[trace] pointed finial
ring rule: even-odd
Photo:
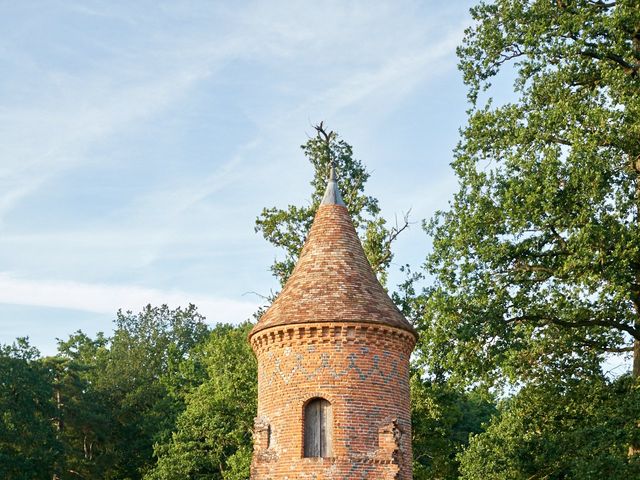
[[[338,205],[345,206],[345,204],[340,193],[335,175],[335,171],[333,166],[330,171],[330,177],[327,183],[327,186],[322,200],[320,204],[323,205]]]
[[[318,123],[320,124],[314,126],[319,138],[324,142],[327,150],[327,154],[329,162],[329,176],[324,196],[321,202],[321,205],[340,205],[345,206],[344,202],[341,196],[337,183],[337,179],[335,169],[335,162],[331,150],[331,141],[335,136],[335,132],[331,131],[327,132],[324,128],[323,122]]]
[[[331,162],[329,178],[328,181],[337,181],[335,170],[335,166],[333,162]]]

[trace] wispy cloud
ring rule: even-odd
[[[0,219],[23,198],[45,184],[55,174],[77,165],[92,162],[89,153],[92,146],[118,131],[122,131],[137,121],[141,121],[165,108],[182,95],[193,84],[197,81],[201,74],[183,70],[148,81],[132,81],[127,84],[105,88],[98,79],[84,79],[84,82],[72,78],[60,83],[57,88],[65,92],[75,92],[75,96],[64,101],[57,100],[34,107],[17,107],[0,110],[0,127],[3,131],[3,142],[0,150],[3,160],[3,170],[0,174]]]
[[[71,282],[21,279],[6,273],[0,273],[0,303],[60,308],[98,313],[113,313],[120,309],[138,311],[148,304],[156,305],[165,304],[173,307],[186,305],[190,303],[194,303],[210,322],[216,323],[221,322],[238,323],[251,317],[260,304],[255,302],[188,294],[180,291],[164,291],[132,285],[112,285]]]
[[[162,4],[85,2],[72,0],[50,2],[37,7],[17,2],[2,8],[16,10],[0,15],[0,59],[4,73],[0,81],[0,303],[76,309],[85,312],[111,313],[118,308],[138,309],[146,303],[196,303],[213,321],[242,319],[252,313],[256,305],[246,299],[226,299],[235,292],[270,290],[268,267],[272,255],[253,234],[252,221],[263,206],[306,199],[308,167],[297,148],[313,121],[326,120],[352,143],[351,132],[372,132],[406,103],[413,93],[454,68],[454,50],[464,26],[459,7],[428,5],[418,0],[297,2],[287,0],[228,2],[171,2]],[[435,188],[429,195],[404,189],[403,194],[419,196],[422,204],[443,193]],[[189,291],[218,292],[223,296],[189,295]],[[414,205],[411,198],[402,198],[402,205]],[[401,154],[402,145],[389,147]]]
[[[188,92],[233,61],[242,61],[282,70],[278,76],[256,85],[256,95],[270,96],[274,88],[288,92],[287,97],[265,110],[238,100],[239,105],[259,130],[225,167],[242,168],[255,146],[269,142],[291,141],[290,135],[274,135],[274,131],[292,132],[292,125],[311,115],[324,118],[338,116],[343,111],[359,104],[380,111],[381,106],[394,104],[416,85],[439,73],[447,56],[450,64],[454,47],[462,29],[460,24],[438,29],[436,17],[428,22],[411,17],[415,4],[404,1],[402,9],[392,3],[357,2],[348,7],[340,2],[318,9],[301,4],[294,7],[288,2],[277,2],[268,6],[260,2],[253,2],[233,10],[211,9],[199,21],[208,20],[215,24],[223,19],[229,22],[221,32],[194,22],[194,30],[185,35],[160,34],[138,9],[127,11],[88,9],[79,4],[70,4],[69,10],[135,25],[141,32],[133,45],[123,45],[116,40],[108,47],[113,53],[85,72],[74,74],[45,67],[26,56],[18,56],[15,62],[33,65],[31,75],[38,79],[27,87],[36,93],[31,105],[0,108],[0,127],[4,133],[0,153],[4,165],[0,172],[0,220],[26,196],[38,190],[60,171],[91,161],[90,150],[96,144],[134,124],[143,123],[186,96]],[[214,192],[220,185],[218,172],[213,172],[210,177],[197,179],[199,185],[176,189],[169,198],[144,192],[143,197],[177,200],[174,204],[188,206]],[[139,39],[148,29],[153,41],[143,42]],[[318,74],[307,78],[305,70]],[[176,14],[185,15],[185,11],[178,9]],[[181,190],[187,198],[179,198]],[[297,82],[301,75],[305,83]]]

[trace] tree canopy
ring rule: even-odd
[[[602,363],[606,353],[630,351],[640,340],[640,238],[639,233],[640,125],[640,11],[635,0],[609,2],[582,0],[557,2],[502,0],[490,3],[482,2],[471,10],[475,23],[468,29],[458,55],[471,102],[468,123],[464,130],[452,164],[460,184],[449,210],[440,212],[425,226],[434,239],[434,248],[427,261],[427,269],[435,278],[424,320],[425,335],[421,351],[435,363],[441,363],[468,380],[525,379],[550,363],[565,362],[567,367]],[[498,74],[514,75],[515,99],[496,105],[491,99],[491,82]]]
[[[637,475],[638,429],[637,391],[640,372],[640,30],[640,9],[635,1],[541,1],[499,0],[481,3],[471,10],[474,21],[458,51],[461,70],[469,90],[470,108],[452,164],[460,185],[448,209],[440,212],[424,226],[435,242],[425,265],[434,282],[422,299],[420,358],[431,368],[460,384],[499,387],[507,398],[485,432],[473,437],[469,449],[460,455],[462,479],[627,478]],[[633,379],[615,371],[616,380],[606,377],[607,364],[634,350]],[[498,77],[514,79],[512,98],[494,101],[492,82]]]
[[[388,226],[386,220],[381,216],[378,201],[375,197],[365,194],[365,185],[370,176],[362,162],[354,158],[352,146],[342,139],[334,132],[326,132],[322,123],[316,127],[318,134],[301,146],[304,155],[313,167],[312,192],[308,205],[304,206],[289,205],[284,209],[275,207],[265,208],[256,220],[256,232],[261,232],[266,240],[273,245],[286,251],[284,259],[275,261],[270,269],[283,286],[294,267],[325,191],[330,167],[333,164],[337,170],[341,194],[362,242],[365,253],[379,280],[384,284],[387,277],[387,271],[393,258],[392,244],[400,232],[409,226],[407,216],[402,225]]]
[[[51,478],[54,472],[54,465],[62,455],[63,446],[56,436],[50,420],[54,415],[52,380],[47,372],[38,361],[40,352],[30,346],[26,339],[18,339],[12,346],[0,346],[0,477],[15,480],[27,480],[35,478]]]
[[[200,385],[186,396],[186,407],[179,415],[170,441],[156,444],[155,451],[158,461],[156,466],[145,476],[145,480],[181,480],[185,478],[201,478],[227,480],[242,480],[248,478],[252,449],[252,431],[257,399],[257,372],[255,358],[246,339],[252,324],[247,323],[239,327],[220,325],[213,329],[208,340],[192,361],[201,362],[205,370],[205,375]]]

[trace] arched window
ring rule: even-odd
[[[332,446],[332,417],[331,404],[326,399],[320,398],[315,398],[307,403],[304,410],[304,457],[330,457]]]

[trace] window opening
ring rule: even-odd
[[[332,417],[331,404],[326,399],[320,398],[316,398],[307,403],[304,412],[304,457],[311,458],[315,457],[323,458],[330,457],[332,445]]]

